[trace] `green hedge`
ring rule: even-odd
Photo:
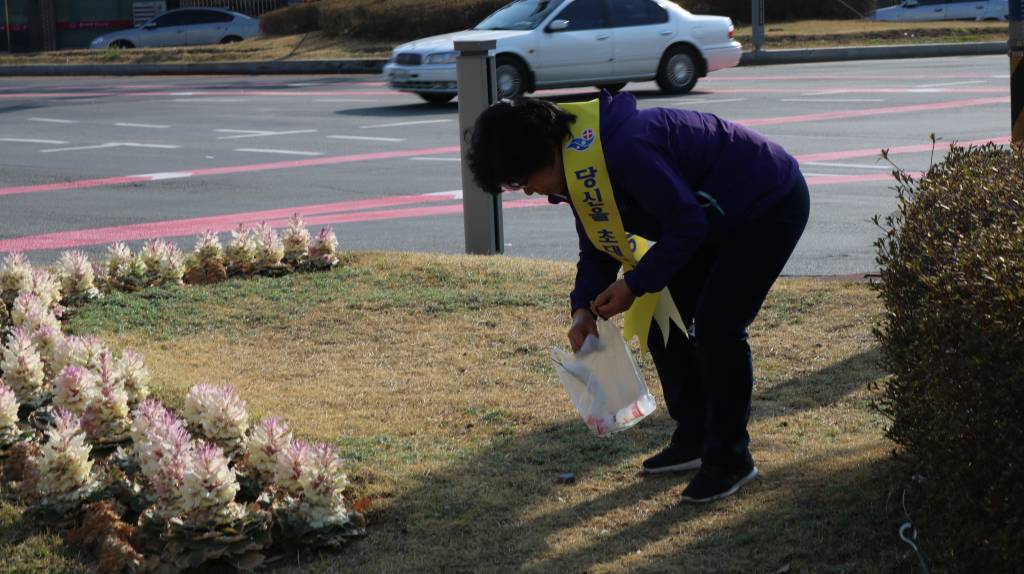
[[[898,443],[923,479],[910,511],[929,556],[942,570],[973,572],[1017,572],[1024,543],[1024,309],[1024,149],[1008,151],[992,144],[978,148],[953,148],[944,162],[935,166],[918,182],[901,175],[898,182],[899,209],[885,221],[886,233],[876,244],[881,273],[880,291],[888,315],[876,332],[883,347],[885,365],[892,375],[879,406],[891,423],[887,435]]]
[[[320,28],[329,35],[368,39],[407,40],[469,28],[511,0],[323,0],[317,3],[300,5],[267,13],[261,20],[264,32],[273,35],[297,33]],[[856,14],[837,0],[788,0],[784,2],[768,0],[766,18],[770,21],[801,19],[823,19],[856,18]],[[695,13],[731,16],[737,23],[750,23],[750,0],[674,0]],[[877,0],[844,0],[847,4],[865,15],[875,7]]]

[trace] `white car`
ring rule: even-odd
[[[727,17],[693,15],[669,0],[516,0],[493,13],[471,30],[430,37],[398,46],[383,71],[392,89],[416,93],[430,103],[445,103],[457,95],[455,40],[496,40],[496,82],[499,97],[503,98],[543,89],[593,85],[615,90],[621,89],[627,82],[656,80],[662,91],[678,94],[689,92],[701,77],[716,70],[737,66],[743,47],[735,41],[732,21]]]
[[[869,19],[876,21],[923,21],[946,20],[999,20],[1004,21],[1008,19],[1008,0],[902,0],[898,5],[875,10]]]
[[[181,46],[228,43],[259,36],[259,21],[242,14],[225,10],[210,8],[185,8],[166,12],[149,20],[141,26],[102,35],[94,39],[89,46],[93,49]]]

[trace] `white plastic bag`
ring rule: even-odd
[[[559,377],[584,421],[595,434],[600,437],[628,429],[653,412],[656,407],[655,399],[650,393],[619,329],[614,324],[598,318],[597,325],[599,337],[588,336],[583,346],[575,356],[556,347],[552,349],[552,359]]]

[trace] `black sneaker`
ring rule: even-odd
[[[685,489],[682,495],[682,501],[688,503],[706,503],[725,498],[734,494],[742,487],[751,481],[758,475],[758,471],[752,460],[748,458],[741,466],[731,469],[726,469],[718,467],[704,466]]]
[[[701,466],[700,449],[688,449],[672,443],[657,454],[643,461],[643,471],[650,474],[687,471],[699,469]]]

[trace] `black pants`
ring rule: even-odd
[[[731,467],[749,456],[749,436],[747,432],[753,384],[753,370],[747,330],[759,311],[771,287],[782,271],[804,230],[809,215],[809,194],[805,180],[801,179],[783,200],[760,218],[749,222],[720,242],[703,246],[670,283],[669,288],[692,337],[686,338],[673,323],[666,349],[659,326],[652,324],[648,345],[661,381],[669,414],[677,423],[672,442],[701,450],[705,465]]]

